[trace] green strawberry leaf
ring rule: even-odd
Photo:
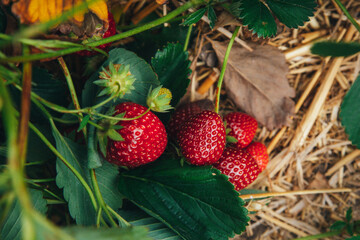
[[[191,25],[197,23],[202,17],[205,13],[206,12],[206,8],[202,8],[189,15],[181,25]]]
[[[86,126],[90,119],[90,115],[86,115],[82,120],[80,124],[78,130],[77,128],[77,132],[79,132]]]
[[[216,14],[212,6],[210,5],[208,5],[208,18],[210,21],[209,25],[212,30],[215,26],[216,21],[217,19]]]
[[[352,236],[354,237],[347,238],[344,240],[360,240],[360,236]]]
[[[22,215],[21,208],[20,204],[18,200],[15,200],[9,213],[1,226],[0,224],[0,239],[5,240],[14,240],[21,239],[21,217]],[[29,189],[29,191],[34,209],[43,214],[45,214],[47,210],[47,205],[46,201],[43,197],[42,191],[33,189]]]
[[[57,159],[56,164],[57,173],[56,180],[58,187],[63,189],[63,195],[68,204],[70,214],[76,221],[80,225],[94,225],[96,222],[96,214],[88,194],[77,178],[69,168],[59,159]],[[57,129],[53,129],[53,133],[56,143],[56,148],[69,163],[72,166],[78,171],[90,186],[90,174],[86,165],[86,160],[87,156],[86,151],[86,147],[73,142],[71,140],[61,136]],[[102,167],[96,169],[96,178],[98,182],[100,190],[106,204],[113,208],[115,210],[121,207],[122,203],[122,196],[116,186],[118,175],[117,168],[105,161]]]
[[[352,207],[350,207],[346,212],[346,218],[347,222],[350,222],[352,219]]]
[[[171,106],[175,107],[181,98],[186,92],[186,90],[190,82],[189,76],[191,73],[190,66],[190,62],[188,59],[188,52],[184,51],[182,44],[177,44],[169,43],[163,50],[159,50],[156,54],[151,63],[155,71],[159,78],[161,84],[164,88],[168,88],[172,94]]]
[[[345,42],[325,41],[321,41],[323,42],[318,42],[314,44],[311,48],[311,52],[314,54],[322,56],[328,56],[337,57],[344,56],[344,57],[352,55],[357,53],[360,52],[360,43],[356,42]]]
[[[192,240],[219,239],[217,240],[227,239],[237,233],[244,231],[248,221],[247,211],[243,206],[244,202],[239,197],[232,184],[228,181],[226,176],[210,166],[202,167],[185,164],[181,167],[180,160],[175,157],[165,155],[152,164],[129,171],[125,171],[120,174],[119,188],[121,193],[132,202],[149,214],[162,222],[184,239]]]
[[[268,8],[264,5],[262,1],[256,0],[237,0],[241,2],[239,4],[235,2],[234,4],[240,5],[240,13],[239,17],[243,19],[243,24],[246,26],[260,37],[270,37],[275,35],[277,31],[276,23],[271,13]]]
[[[356,234],[360,234],[360,220],[356,220],[355,222],[354,220],[354,231]]]
[[[155,218],[145,213],[145,212],[138,208],[133,208],[135,209],[125,210],[121,210],[119,211],[120,215],[132,225],[135,226],[140,226],[145,227],[149,229],[148,236],[151,237],[156,240],[179,240],[181,239],[179,235],[178,235],[168,227],[164,224]]]
[[[153,239],[147,236],[148,229],[141,227],[116,228],[106,228],[84,227],[71,227],[63,229],[76,240],[97,240],[101,239],[108,240],[150,240]]]
[[[32,91],[44,99],[52,103],[65,107],[69,105],[68,96],[68,91],[67,87],[64,83],[57,79],[46,70],[38,67],[34,67],[32,71]],[[31,103],[31,121],[39,123],[48,123],[48,120],[44,116],[41,110],[33,103]],[[14,100],[17,106],[21,106],[19,101],[21,98],[20,96],[21,92],[14,88],[11,88],[11,93]],[[53,116],[57,117],[61,117],[61,114],[57,112],[50,109],[49,111]]]
[[[342,101],[340,115],[342,125],[345,127],[345,131],[348,135],[350,141],[360,149],[360,124],[359,126],[360,118],[360,74]]]
[[[354,231],[354,224],[352,223],[347,223],[346,228],[346,230],[350,236],[353,236],[354,234],[353,229]]]
[[[275,35],[277,31],[277,27],[273,14],[283,23],[290,28],[295,28],[302,25],[314,12],[317,5],[315,0],[305,0],[301,1],[297,0],[263,0],[265,1],[257,0],[234,0],[229,8],[231,13],[235,16],[241,18],[246,26],[260,37],[270,37]]]
[[[304,22],[308,21],[310,16],[313,16],[313,13],[317,4],[315,0],[300,0],[302,1],[296,0],[266,0],[267,5],[280,21],[290,28],[296,28],[299,26],[303,26]]]
[[[343,230],[345,228],[346,224],[344,221],[337,221],[331,225],[330,230],[332,231],[336,231]]]

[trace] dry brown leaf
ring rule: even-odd
[[[226,91],[228,95],[240,109],[256,118],[257,121],[271,130],[288,124],[289,118],[294,112],[294,102],[290,99],[296,95],[294,89],[290,87],[286,76],[288,69],[284,56],[279,50],[271,46],[249,45],[255,50],[251,52],[235,44],[232,48],[228,61],[224,82]],[[227,48],[228,43],[225,42],[211,41],[220,62],[222,62]]]
[[[239,21],[232,15],[228,12],[226,11],[224,11],[219,15],[214,28],[213,30],[216,30],[217,28],[231,25],[234,26],[239,26],[241,25]]]

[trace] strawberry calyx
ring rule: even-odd
[[[123,128],[123,126],[119,125],[115,125],[120,121],[118,120],[117,120],[105,118],[101,120],[99,124],[101,127],[97,132],[97,136],[100,150],[104,157],[106,157],[106,153],[107,153],[106,149],[108,140],[109,139],[116,141],[124,141],[124,139],[118,131],[119,130]],[[118,114],[114,117],[123,118],[125,114],[125,112]]]
[[[227,127],[227,121],[224,121],[225,130],[226,134],[226,143],[236,143],[238,142],[238,138],[237,140],[234,136],[229,135],[229,134],[232,130],[231,128]]]
[[[171,98],[172,100],[172,95],[170,90],[161,86],[158,87],[152,90],[150,88],[149,93],[147,99],[147,104],[149,108],[153,111],[158,112],[167,112],[171,109],[173,109],[173,108],[170,104]]]
[[[131,66],[127,65],[117,64],[114,65],[111,61],[109,66],[103,69],[103,70],[99,75],[99,80],[94,81],[94,84],[105,88],[97,96],[109,95],[112,97],[122,98],[125,94],[130,92],[135,89],[133,85],[134,81],[136,80],[135,76],[131,74],[129,70]]]

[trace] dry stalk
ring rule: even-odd
[[[344,57],[340,57],[334,59],[331,63],[327,73],[326,74],[323,81],[320,86],[306,114],[303,120],[298,127],[294,137],[293,138],[288,151],[294,151],[303,145],[310,131],[314,124],[330,90],[336,76],[344,59]],[[350,41],[356,31],[355,27],[351,26],[347,32],[344,41]]]
[[[334,189],[323,189],[303,190],[296,191],[278,192],[272,192],[262,193],[250,194],[240,195],[240,197],[244,200],[250,200],[258,198],[275,197],[285,196],[304,195],[314,194],[333,193],[337,193],[342,192],[340,193],[348,192],[352,192],[352,189],[348,188],[336,188]]]

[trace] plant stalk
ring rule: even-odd
[[[342,231],[340,230],[338,231],[334,231],[322,233],[320,234],[307,236],[299,238],[293,239],[294,240],[305,240],[322,239],[327,238],[335,236],[340,235]]]
[[[215,110],[216,113],[219,113],[220,93],[221,89],[222,86],[225,73],[228,60],[233,44],[238,33],[240,28],[240,26],[237,26],[231,38],[226,51],[224,58],[222,67],[219,78],[216,90]]]
[[[106,204],[102,196],[96,177],[95,169],[90,169],[91,180],[94,190],[96,198],[100,206],[105,213],[108,218],[110,222],[113,227],[118,227],[118,226],[107,209]]]
[[[177,16],[182,13],[188,10],[188,9],[196,6],[205,3],[205,0],[197,0],[195,1],[190,1],[179,7],[171,12],[167,15],[163,17],[146,24],[122,33],[94,42],[86,44],[86,46],[95,47],[104,44],[120,40],[134,35],[145,31],[160,25],[169,21]],[[22,56],[18,56],[6,58],[0,58],[0,63],[15,62],[22,62],[39,60],[48,58],[52,58],[61,56],[73,53],[84,49],[79,47],[75,47],[61,50],[55,52],[35,54]]]
[[[99,208],[98,207],[94,194],[91,189],[90,187],[85,180],[77,170],[60,154],[57,150],[48,140],[32,123],[29,123],[29,126],[45,144],[58,158],[62,161],[77,178],[79,181],[83,186],[87,192],[91,200],[93,206],[95,210]],[[53,127],[54,131],[57,131],[56,126],[54,129],[54,125],[53,121],[50,121],[50,123]]]
[[[191,34],[193,27],[193,26],[191,23],[188,29],[187,35],[185,41],[184,47],[184,51],[187,51],[190,39]]]
[[[60,64],[66,79],[67,83],[70,93],[72,101],[76,110],[80,110],[81,109],[80,104],[78,100],[77,94],[74,86],[70,72],[63,58],[64,57],[59,57],[58,60],[59,64]],[[86,139],[87,133],[86,126],[82,129],[84,136],[85,140]],[[83,115],[80,111],[78,114],[79,116],[79,117],[80,122],[83,116]]]
[[[356,20],[352,17],[345,7],[341,2],[340,0],[334,0],[336,3],[338,5],[345,15],[354,26],[355,26],[358,31],[359,33],[360,31],[360,26]]]

